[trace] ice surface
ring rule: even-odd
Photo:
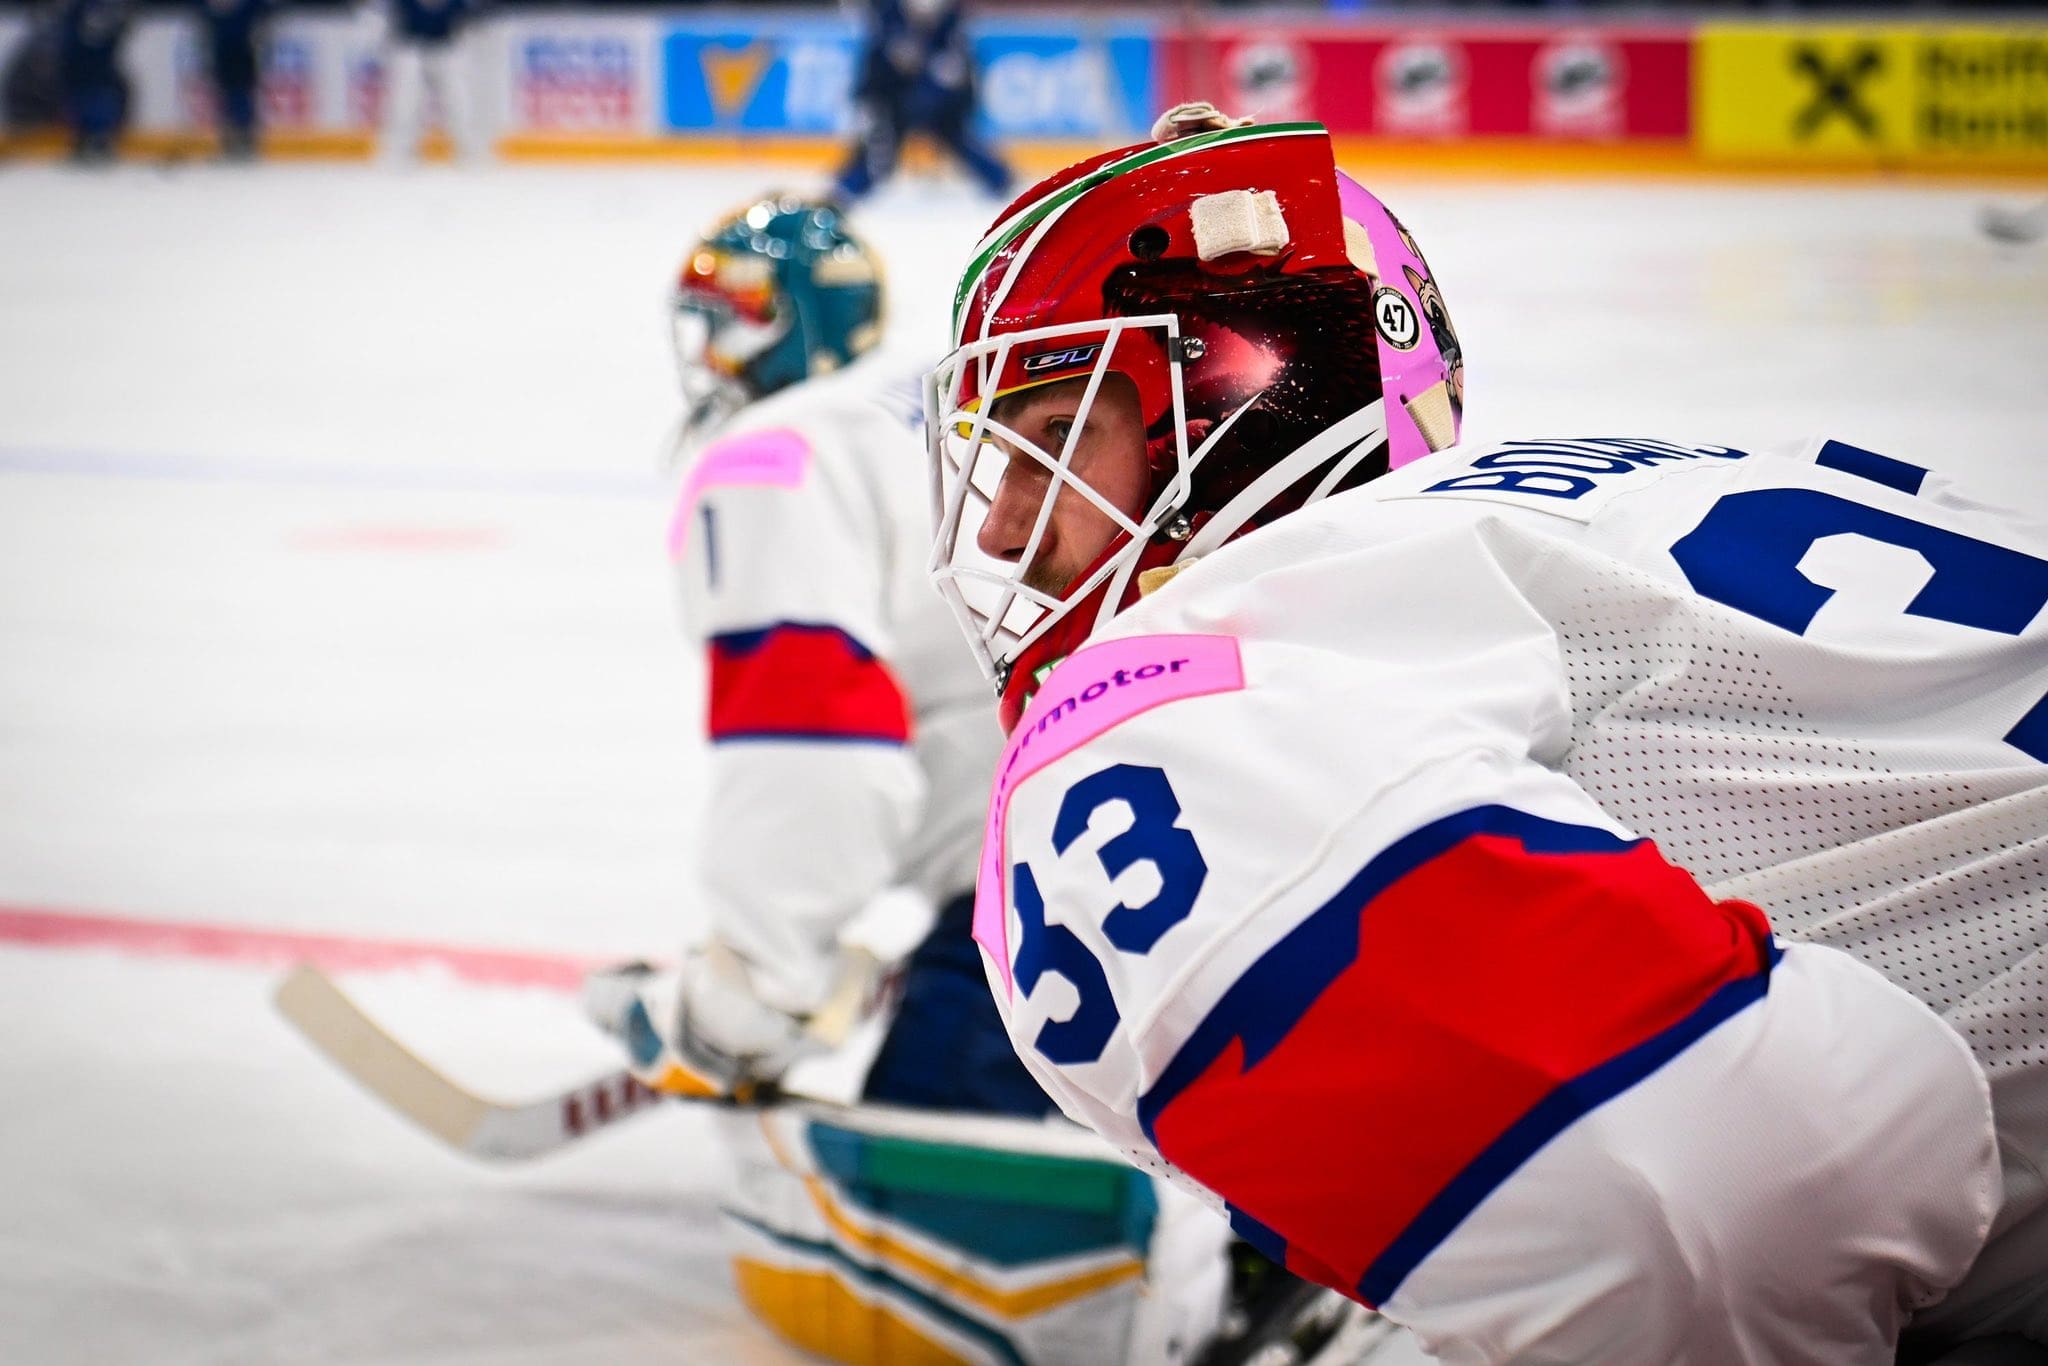
[[[742,169],[594,168],[381,172],[334,166],[124,168],[101,174],[0,168],[0,905],[605,955],[666,952],[689,931],[697,678],[672,641],[657,452],[673,410],[661,299],[689,231],[764,186]],[[479,1169],[437,1150],[321,1064],[268,1011],[269,967],[13,946],[0,952],[0,1359],[12,1362],[779,1362],[793,1360],[736,1307],[711,1214],[720,1168],[700,1118],[674,1108],[522,1171]],[[2048,481],[2048,252],[1994,247],[1973,234],[1980,193],[1963,187],[1481,184],[1378,184],[1430,253],[1466,346],[1473,435],[1686,435],[1741,444],[1817,431],[1980,478],[1991,491],[2042,507]],[[570,1079],[610,1056],[560,996],[403,974],[352,981],[368,1003],[469,1080],[516,1094]],[[953,268],[993,210],[959,189],[909,183],[860,216],[891,267],[898,346],[936,352]]]

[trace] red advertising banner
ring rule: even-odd
[[[1549,30],[1451,26],[1416,28],[1247,25],[1218,24],[1198,34],[1167,34],[1160,39],[1161,89],[1174,98],[1209,98],[1230,112],[1263,120],[1302,118],[1324,122],[1335,134],[1407,139],[1520,138],[1596,141],[1687,138],[1690,134],[1692,39],[1688,31],[1588,27]]]

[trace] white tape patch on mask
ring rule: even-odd
[[[1346,255],[1354,266],[1376,282],[1380,279],[1376,258],[1367,230],[1360,224],[1346,217],[1343,221]]]
[[[1219,131],[1251,126],[1255,120],[1228,116],[1207,101],[1190,101],[1176,105],[1161,114],[1152,126],[1150,134],[1153,141],[1161,144],[1206,132]]]
[[[1234,190],[1196,198],[1189,209],[1198,257],[1205,261],[1240,252],[1268,255],[1279,253],[1289,242],[1288,229],[1274,191]]]

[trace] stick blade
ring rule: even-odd
[[[284,978],[273,995],[277,1010],[314,1047],[379,1101],[455,1150],[478,1159],[513,1162],[542,1157],[651,1104],[657,1097],[622,1070],[605,1073],[566,1091],[527,1102],[503,1103],[477,1094],[453,1080],[398,1042],[317,967],[301,963]]]
[[[358,1007],[329,976],[314,966],[300,963],[281,981],[273,996],[275,1007],[315,1048],[376,1098],[449,1146],[467,1152],[490,1102],[465,1090],[395,1040]]]

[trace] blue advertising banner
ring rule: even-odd
[[[1140,136],[1148,129],[1156,111],[1153,43],[1149,29],[1129,23],[1080,30],[1010,21],[975,25],[974,49],[981,74],[981,97],[986,127],[1003,137],[1095,137]]]
[[[839,135],[848,131],[860,46],[858,29],[842,20],[732,20],[701,23],[670,25],[662,41],[665,125],[671,130]],[[1150,27],[1132,21],[1084,28],[1079,32],[1044,22],[1005,21],[975,25],[974,46],[980,74],[984,126],[1002,138],[1138,136],[1148,126],[1157,101],[1153,37]]]
[[[840,21],[766,21],[717,27],[672,26],[663,38],[664,104],[668,128],[687,131],[750,131],[817,134],[845,132],[859,49],[853,27]]]

